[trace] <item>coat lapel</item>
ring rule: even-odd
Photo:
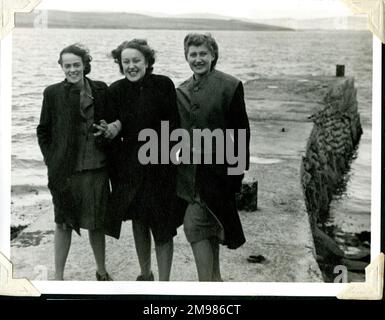
[[[86,78],[88,81],[90,85],[93,98],[94,108],[94,122],[99,122],[103,117],[104,109],[105,105],[103,104],[107,103],[102,95],[103,92],[103,95],[106,89],[106,88],[101,87],[96,85],[95,82],[87,78]]]
[[[177,89],[177,93],[178,107],[184,109],[186,110],[184,111],[190,112],[193,102],[192,102],[193,82],[193,77],[190,77],[190,78],[180,86]]]

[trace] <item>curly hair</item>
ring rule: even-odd
[[[84,75],[90,74],[91,70],[91,66],[90,62],[92,61],[92,57],[90,54],[89,49],[80,43],[76,43],[71,45],[64,48],[60,53],[58,62],[61,66],[62,64],[62,55],[66,53],[71,53],[81,58],[84,66]]]
[[[148,45],[147,40],[143,39],[134,39],[130,41],[125,41],[119,45],[116,49],[112,50],[111,53],[112,57],[119,67],[121,74],[124,74],[122,63],[121,56],[122,51],[126,49],[135,49],[141,52],[145,58],[148,65],[146,72],[147,74],[151,74],[153,70],[153,66],[155,62],[155,51]]]
[[[214,58],[211,65],[211,69],[212,71],[215,67],[217,63],[219,56],[219,51],[217,43],[210,33],[201,34],[197,33],[188,33],[184,39],[184,51],[185,57],[187,60],[188,51],[190,46],[198,46],[205,45],[209,50],[214,57]]]

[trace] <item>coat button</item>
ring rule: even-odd
[[[195,93],[196,92],[199,91],[199,87],[197,86],[195,87],[194,88]]]

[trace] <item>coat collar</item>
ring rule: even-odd
[[[195,89],[193,88],[200,88],[204,87],[207,82],[210,79],[214,77],[217,72],[215,69],[199,79],[196,79],[193,74],[190,78],[189,78],[183,83],[181,84],[180,88],[187,87],[187,90],[192,91]]]
[[[85,77],[85,79],[89,84],[91,88],[92,91],[97,90],[105,90],[105,86],[101,85],[103,84],[97,81],[94,81],[87,77]],[[62,83],[66,89],[71,89],[73,86],[73,84],[68,82],[67,79],[64,79],[62,82]]]
[[[134,89],[137,88],[143,88],[148,86],[150,82],[151,77],[152,79],[152,74],[150,74],[146,73],[142,79],[137,82],[132,82],[130,81],[125,77],[124,76],[123,80],[126,86]]]
[[[89,83],[92,90],[105,90],[106,88],[105,84],[103,82],[95,81],[92,80],[87,77],[85,77],[85,78]]]

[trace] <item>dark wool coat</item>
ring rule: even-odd
[[[246,150],[244,150],[246,158],[246,171],[249,166],[249,151],[250,129],[244,98],[243,85],[239,80],[227,74],[214,70],[204,77],[197,81],[192,77],[180,85],[177,90],[177,98],[182,127],[192,132],[193,129],[208,129],[212,130],[219,129],[246,129]],[[194,199],[196,191],[224,227],[225,243],[231,250],[240,246],[245,242],[245,238],[236,206],[235,195],[240,190],[243,174],[235,176],[227,174],[228,164],[212,164],[182,165],[178,168],[177,183],[177,194],[186,202],[185,206]],[[234,147],[237,151],[237,134],[235,134]]]
[[[61,210],[55,210],[55,222],[60,224],[65,223],[73,227],[73,229],[79,233],[78,222],[75,215],[76,202],[70,191],[70,184],[69,180],[75,169],[78,150],[77,139],[77,129],[80,121],[84,121],[80,114],[80,89],[75,89],[72,84],[65,81],[50,86],[45,89],[39,124],[37,128],[37,134],[38,142],[48,170],[48,186],[52,195],[54,205]],[[97,81],[93,81],[87,78],[91,88],[94,101],[94,117],[95,123],[99,123],[105,113],[104,109],[107,105],[108,101],[107,96],[107,85],[103,82]],[[104,149],[104,144],[102,139],[97,139],[97,146]]]
[[[182,217],[178,217],[174,208],[175,202],[177,200],[175,187],[176,167],[170,164],[141,164],[138,159],[138,150],[147,142],[138,142],[139,132],[143,129],[154,129],[159,138],[158,149],[160,162],[161,138],[161,121],[168,121],[170,132],[179,126],[179,118],[176,103],[176,94],[173,82],[167,77],[159,75],[148,74],[138,83],[131,82],[125,78],[117,81],[110,86],[109,90],[110,108],[106,117],[109,123],[118,119],[122,122],[122,132],[111,142],[107,157],[109,170],[112,186],[112,194],[106,221],[106,233],[119,239],[122,221],[144,215],[148,215],[149,224],[162,224],[166,233],[173,233],[182,222]],[[131,206],[135,200],[135,211]]]

